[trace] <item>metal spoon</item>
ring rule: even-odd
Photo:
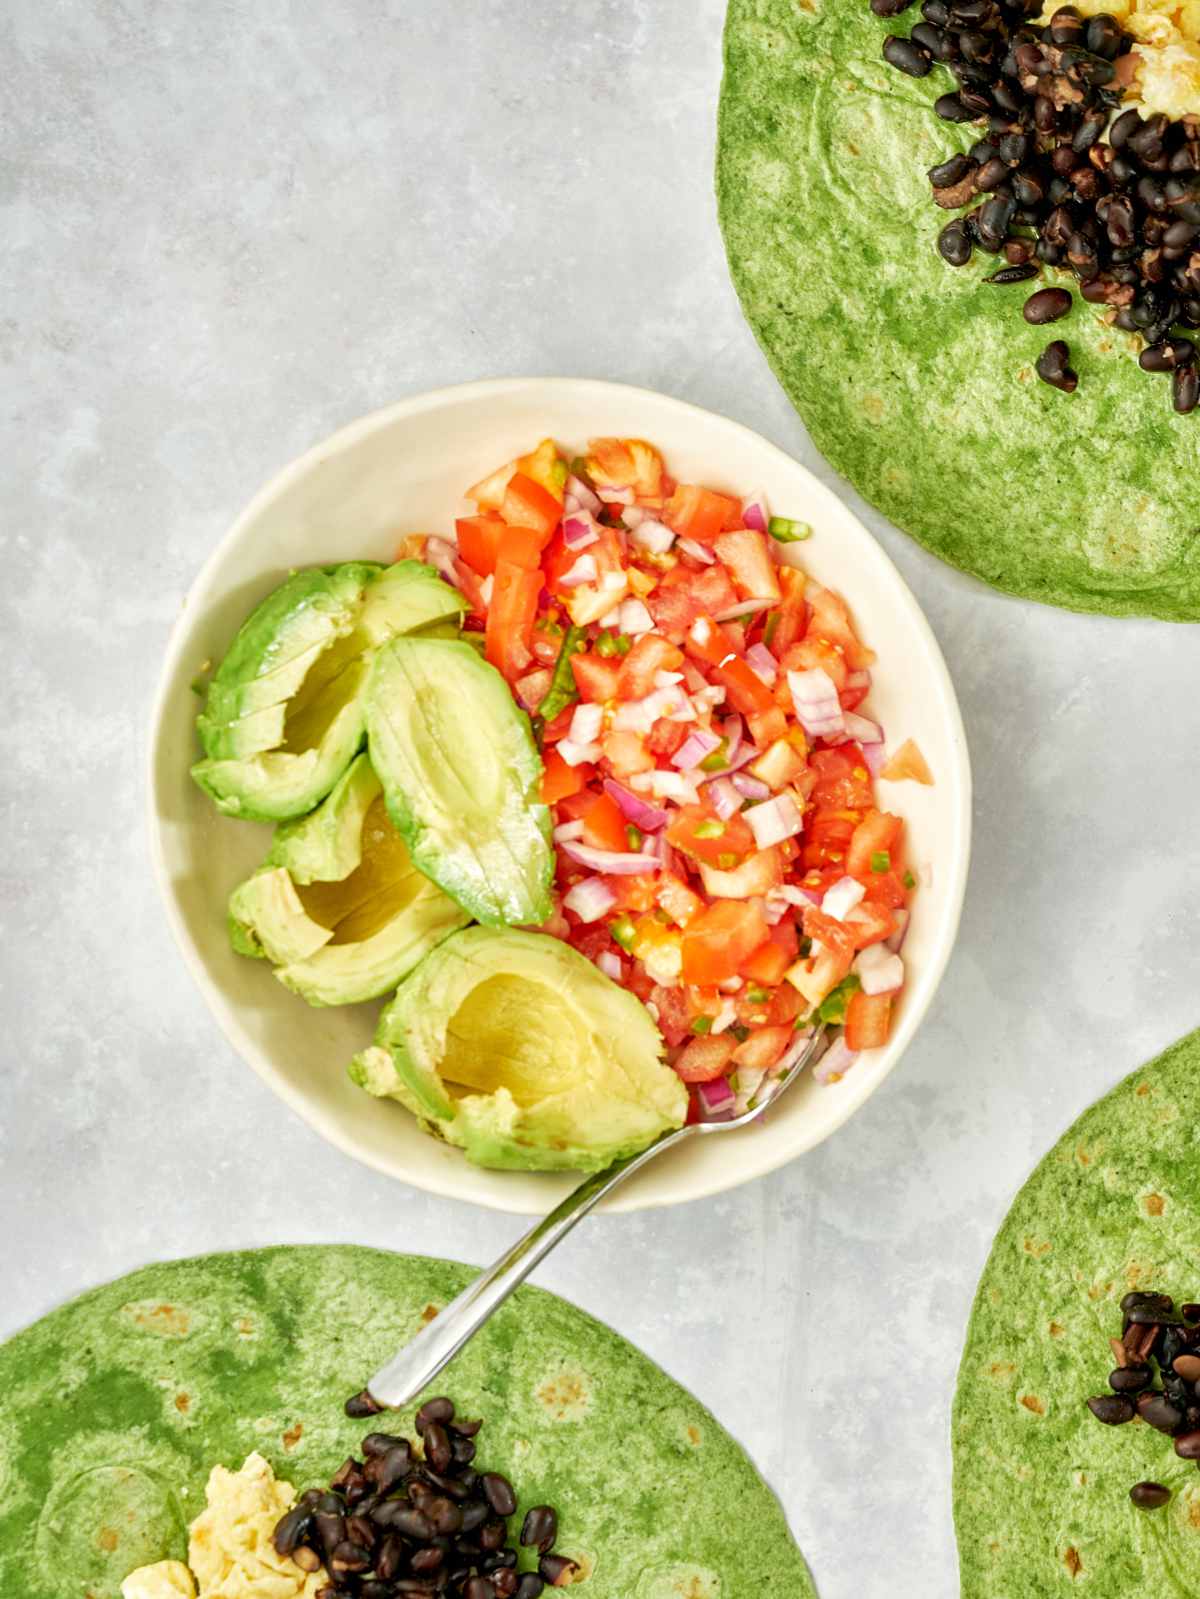
[[[730,1121],[694,1123],[667,1133],[639,1154],[615,1162],[604,1170],[587,1177],[558,1207],[537,1223],[488,1269],[480,1275],[371,1378],[358,1400],[365,1414],[372,1408],[401,1408],[422,1392],[548,1254],[595,1205],[621,1183],[666,1151],[692,1136],[723,1134],[750,1124],[781,1098],[814,1056],[824,1036],[824,1027],[819,1025],[796,1060],[774,1086],[766,1102]]]

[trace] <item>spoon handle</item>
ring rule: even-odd
[[[617,1161],[605,1169],[585,1178],[554,1210],[540,1220],[461,1293],[368,1381],[367,1392],[386,1408],[400,1408],[420,1394],[546,1256],[596,1204],[622,1182],[693,1130],[686,1126],[666,1134],[639,1154]]]

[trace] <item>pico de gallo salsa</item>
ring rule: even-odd
[[[858,637],[844,599],[779,557],[810,531],[804,523],[772,515],[760,493],[743,498],[673,479],[657,449],[640,439],[597,438],[582,458],[568,459],[550,439],[467,490],[476,512],[457,520],[455,541],[426,538],[421,551],[463,594],[486,656],[531,717],[543,756],[542,797],[551,809],[557,855],[556,912],[542,930],[568,942],[644,1002],[662,1031],[671,1065],[691,1090],[693,1118],[726,1118],[754,1105],[766,1081],[792,1064],[818,1021],[841,1030],[814,1072],[824,1082],[843,1076],[859,1052],[885,1044],[905,974],[900,951],[915,879],[905,859],[904,822],[878,805],[874,782],[885,761],[882,729],[859,710],[870,689],[873,653]],[[886,775],[931,780],[920,752],[910,744]]]

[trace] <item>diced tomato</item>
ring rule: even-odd
[[[674,1048],[690,1036],[690,1025],[694,1012],[688,997],[688,991],[682,986],[667,987],[655,985],[650,996],[650,1002],[654,1004],[658,1012],[658,1025],[668,1045]]]
[[[674,923],[685,927],[704,907],[704,901],[678,877],[671,872],[660,872],[658,903]]]
[[[787,686],[786,672],[820,669],[825,671],[839,693],[845,688],[849,670],[845,656],[836,646],[821,638],[814,638],[810,635],[794,644],[786,651],[781,660],[780,693],[787,696],[787,704],[791,703],[790,690]]]
[[[550,746],[567,736],[573,718],[575,707],[573,703],[568,705],[545,725],[542,732],[542,741],[543,747]]]
[[[841,692],[839,697],[842,708],[846,711],[855,711],[866,697],[870,687],[869,681],[855,682],[855,674],[851,673],[846,686]],[[866,674],[862,673],[861,677],[866,678]]]
[[[806,772],[806,758],[803,734],[796,729],[791,736],[775,739],[750,767],[751,775],[768,784],[771,789],[779,791]]]
[[[835,591],[815,586],[808,595],[811,611],[807,636],[824,639],[839,647],[852,670],[863,670],[869,667],[876,658],[874,652],[862,645],[854,631],[844,600]]]
[[[737,1046],[737,1040],[730,1032],[714,1037],[710,1035],[692,1038],[674,1064],[674,1070],[685,1083],[700,1083],[714,1081],[723,1076]]]
[[[582,923],[571,930],[569,941],[578,952],[593,962],[603,953],[614,953],[620,956],[625,956],[623,952],[613,939],[607,924],[603,921],[589,923]]]
[[[602,850],[625,852],[630,848],[626,830],[627,823],[621,811],[614,801],[606,792],[593,800],[591,805],[583,815],[583,842],[590,847]]]
[[[860,747],[856,742],[849,742],[832,749],[816,750],[810,755],[810,766],[817,774],[818,779],[811,796],[814,804],[818,809],[861,810],[873,806],[874,798],[870,775]]]
[[[568,549],[560,529],[553,537],[545,549],[541,563],[546,587],[552,592],[558,593],[561,577],[572,567],[579,556],[579,552]]]
[[[698,570],[682,565],[674,568],[664,576],[646,602],[659,631],[676,643],[681,641],[691,624],[700,614],[723,611],[737,602],[737,593],[724,567],[718,563]]]
[[[595,768],[585,762],[577,769],[591,775],[586,786],[564,797],[558,806],[556,822],[581,820],[597,796],[597,790],[591,784],[595,774]],[[574,870],[583,871],[582,867]]]
[[[793,1025],[804,1006],[803,1001],[798,991],[789,983],[785,982],[773,991],[767,1014],[768,1025]]]
[[[833,864],[839,868],[838,876],[843,874],[845,856],[859,818],[857,811],[850,813],[825,810],[817,812],[806,821],[802,855],[803,864],[808,871],[819,870]]]
[[[502,505],[505,491],[514,474],[520,471],[561,501],[566,475],[566,467],[552,438],[542,440],[534,451],[506,464],[467,490],[467,497],[484,509],[499,510]]]
[[[660,718],[654,722],[646,739],[646,747],[657,756],[668,758],[676,753],[688,737],[688,724],[672,721],[666,718]]]
[[[880,1047],[886,1043],[890,1029],[892,994],[868,995],[860,990],[853,994],[848,1004],[845,1025],[845,1044],[853,1051]]]
[[[854,937],[847,924],[828,915],[817,906],[807,906],[803,913],[803,926],[806,936],[819,941],[824,948],[845,962],[845,969],[849,970],[855,951]]]
[[[889,863],[885,870],[889,870],[899,859],[898,841],[903,824],[901,818],[869,808],[855,830],[847,853],[846,869],[849,874],[869,884],[872,877],[883,874],[872,872],[872,857],[878,854],[887,854]]]
[[[771,940],[750,956],[742,965],[740,975],[759,985],[772,988],[781,982],[787,970],[796,957],[794,952],[789,954],[782,945]]]
[[[915,741],[909,739],[896,751],[882,771],[881,776],[890,781],[912,780],[928,786],[932,785],[934,780],[928,764]]]
[[[651,632],[641,635],[621,664],[618,678],[617,695],[625,701],[645,698],[655,688],[655,676],[658,671],[674,671],[682,664],[683,656],[680,650],[659,634]]]
[[[893,863],[889,870],[883,873],[871,873],[866,884],[866,897],[864,903],[870,906],[898,909],[907,903],[908,891],[904,879],[905,874],[902,864]]]
[[[501,507],[501,515],[508,526],[529,528],[538,536],[542,547],[546,546],[558,525],[562,515],[562,505],[553,495],[523,472],[517,470],[510,479],[506,487]]]
[[[731,871],[756,849],[753,832],[739,813],[722,821],[707,804],[683,805],[673,815],[664,835],[670,845],[698,861],[704,862],[723,871]]]
[[[886,906],[865,898],[848,916],[845,924],[853,937],[855,949],[859,950],[891,937],[896,929],[896,920],[891,910]]]
[[[639,499],[656,499],[662,491],[663,463],[660,453],[643,439],[596,438],[590,441],[586,466],[590,475],[597,484],[632,488]]]
[[[551,631],[547,617],[543,616],[535,624],[531,647],[535,658],[544,665],[552,666],[556,663],[562,647],[563,639],[561,630]]]
[[[494,513],[456,519],[458,547],[461,558],[479,575],[488,575],[494,572],[501,538],[507,527],[502,518]]]
[[[744,899],[765,895],[783,882],[783,863],[777,848],[772,847],[756,851],[738,866],[727,870],[716,868],[704,862],[699,866],[706,894],[711,898]]]
[[[487,659],[510,683],[526,669],[532,660],[531,643],[534,620],[543,577],[538,570],[529,571],[500,558],[493,579],[493,594],[488,608],[485,638]]]
[[[516,680],[513,686],[514,694],[524,709],[532,714],[548,693],[552,678],[551,670],[547,667],[537,667]]]
[[[721,534],[714,542],[715,553],[729,571],[740,596],[755,599],[779,600],[782,594],[775,564],[771,557],[765,536],[747,528]]]
[[[772,692],[734,647],[733,642],[721,627],[706,614],[701,614],[693,623],[685,636],[684,645],[687,653],[708,666],[715,681],[725,687],[731,705],[737,710],[746,714],[756,714],[777,709]]]
[[[606,876],[602,879],[617,896],[613,911],[629,910],[640,914],[650,911],[654,906],[658,884],[656,874]]]
[[[751,737],[757,746],[764,747],[785,736],[788,730],[787,715],[780,708],[773,706],[770,710],[753,713],[746,718]]]
[[[592,776],[593,768],[585,764],[573,767],[569,765],[552,748],[543,754],[543,774],[541,782],[541,798],[547,805],[553,805],[581,791]]]
[[[617,690],[618,668],[615,663],[591,652],[571,656],[571,668],[582,699],[594,703],[602,703],[616,697]]]
[[[768,940],[770,930],[757,905],[725,899],[706,909],[684,929],[682,941],[683,974],[686,981],[699,984],[715,984],[737,975],[741,964]]]
[[[696,485],[682,484],[677,487],[664,508],[663,521],[679,535],[708,544],[729,524],[730,517],[738,515],[737,502]]]
[[[790,647],[802,637],[805,630],[808,606],[805,596],[806,578],[804,573],[794,568],[781,566],[777,574],[782,590],[782,601],[779,607],[770,614],[767,625],[770,646],[778,658],[782,657]]]
[[[535,529],[523,526],[506,527],[499,544],[498,561],[505,561],[529,571],[539,568],[543,552],[541,534]]]
[[[604,755],[616,775],[635,773],[652,769],[655,765],[655,758],[648,750],[643,740],[633,732],[614,730],[607,733],[601,741]]]
[[[793,1030],[786,1026],[763,1026],[754,1030],[735,1050],[732,1057],[735,1064],[751,1070],[769,1070],[781,1057],[791,1041]]]

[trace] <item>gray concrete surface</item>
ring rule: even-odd
[[[462,379],[512,373],[595,375],[658,387],[749,422],[827,477],[738,313],[715,224],[711,172],[722,7],[718,0],[310,0],[10,0],[0,20],[3,562],[3,842],[0,854],[2,1334],[82,1288],[156,1257],[276,1241],[355,1240],[483,1261],[514,1235],[514,1220],[429,1199],[358,1168],[308,1132],[224,1046],[170,941],[148,869],[142,780],[148,707],[166,638],[188,582],[235,513],[275,468],[343,422],[397,397]],[[780,1494],[826,1599],[953,1594],[957,1587],[949,1505],[948,1411],[965,1316],[990,1239],[1024,1173],[1070,1119],[1127,1070],[1198,1022],[1194,710],[1200,631],[1075,617],[996,596],[945,568],[865,512],[929,613],[959,687],[976,769],[976,848],[960,942],[936,1004],[907,1059],[855,1121],[811,1157],[731,1196],[669,1212],[591,1222],[538,1278],[608,1320],[702,1396],[745,1443]]]

